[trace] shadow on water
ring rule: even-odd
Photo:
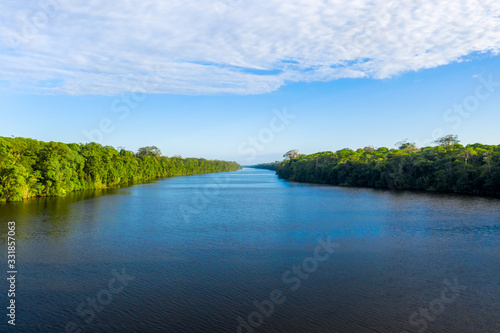
[[[32,198],[17,202],[4,202],[0,203],[1,220],[0,221],[0,233],[7,234],[7,221],[16,221],[17,237],[22,240],[25,235],[22,230],[35,230],[40,229],[40,232],[44,234],[51,234],[55,237],[64,233],[68,224],[72,223],[75,219],[67,218],[72,215],[72,204],[83,201],[97,199],[104,196],[115,195],[127,195],[127,189],[132,188],[133,186],[150,184],[167,179],[163,178],[149,181],[133,182],[125,184],[115,185],[111,187],[103,189],[75,191],[59,197],[40,197]],[[0,244],[5,241],[2,237]],[[39,228],[43,224],[43,229]]]

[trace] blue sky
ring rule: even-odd
[[[372,145],[389,147],[406,138],[420,146],[429,145],[433,139],[446,134],[457,134],[463,143],[500,144],[498,126],[500,122],[500,5],[494,2],[470,0],[466,3],[419,1],[396,5],[381,1],[291,1],[286,5],[278,1],[258,1],[250,3],[242,0],[186,3],[182,1],[126,1],[120,5],[48,0],[37,5],[27,1],[6,1],[0,5],[0,15],[7,28],[0,33],[0,111],[0,135],[30,137],[45,141],[80,142],[94,141],[131,150],[147,145],[157,145],[164,154],[236,160],[244,165],[277,160],[288,150],[295,148],[304,153]]]

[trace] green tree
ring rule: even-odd
[[[0,201],[17,201],[38,196],[61,196],[72,191],[104,188],[115,185],[164,177],[183,175],[237,170],[241,168],[237,163],[217,160],[170,158],[161,156],[161,152],[156,146],[144,147],[137,156],[133,152],[122,149],[118,151],[110,146],[102,146],[96,143],[78,144],[74,143],[68,144],[53,142],[43,142],[31,139],[0,137]]]
[[[456,135],[450,135],[452,134],[441,137],[433,142],[443,147],[447,147],[451,146],[455,144],[459,144],[458,136]]]
[[[137,156],[143,156],[150,155],[158,157],[161,156],[161,152],[159,148],[155,146],[145,146],[147,147],[143,147],[139,148],[138,153],[137,151]]]
[[[287,152],[283,155],[283,157],[292,161],[296,159],[299,155],[299,153],[297,149],[294,149]]]
[[[279,177],[296,181],[322,183],[335,185],[373,187],[395,189],[438,191],[500,196],[500,146],[476,144],[464,147],[458,143],[458,139],[455,137],[440,141],[443,145],[418,149],[406,140],[398,143],[398,149],[389,149],[382,147],[375,150],[369,149],[359,149],[355,151],[347,148],[334,152],[323,152],[307,155],[299,155],[294,160],[287,159],[265,167],[275,169]]]

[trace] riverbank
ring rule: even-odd
[[[275,170],[279,177],[283,179],[300,182],[354,187],[377,188],[384,188],[394,190],[406,190],[465,194],[500,197],[500,146],[477,144],[463,146],[459,144],[422,148],[408,147],[401,149],[374,148],[368,147],[354,151],[349,149],[343,149],[336,152],[322,152],[314,154],[294,156],[281,162],[270,163],[255,166],[259,168]]]
[[[13,201],[19,201],[35,197],[44,197],[63,196],[73,191],[104,189],[113,186],[170,177],[240,170],[241,166],[235,162],[215,160],[209,160],[201,158],[183,158],[179,156],[169,157],[163,156],[157,147],[143,147],[136,153],[123,149],[118,150],[110,146],[105,146],[95,143],[79,144],[75,143],[45,142],[27,138],[17,138],[0,137],[0,202]]]

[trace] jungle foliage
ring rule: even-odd
[[[475,144],[464,146],[458,143],[456,136],[446,136],[435,142],[440,145],[433,147],[416,148],[415,144],[404,141],[398,143],[398,149],[366,147],[358,150],[344,149],[334,152],[328,151],[307,155],[293,154],[292,158],[287,152],[285,161],[260,165],[259,168],[275,169],[280,178],[295,181],[359,187],[386,188],[398,190],[418,190],[448,192],[500,196],[500,145],[493,145]]]
[[[123,149],[119,151],[110,146],[105,146],[95,143],[80,144],[74,143],[44,142],[32,139],[18,137],[14,138],[0,137],[0,201],[20,201],[27,198],[47,196],[62,196],[69,192],[81,190],[100,189],[115,185],[164,177],[180,176],[215,172],[232,171],[242,168],[235,162],[192,158],[170,157],[162,156],[158,148],[153,146],[140,148],[138,154]]]

